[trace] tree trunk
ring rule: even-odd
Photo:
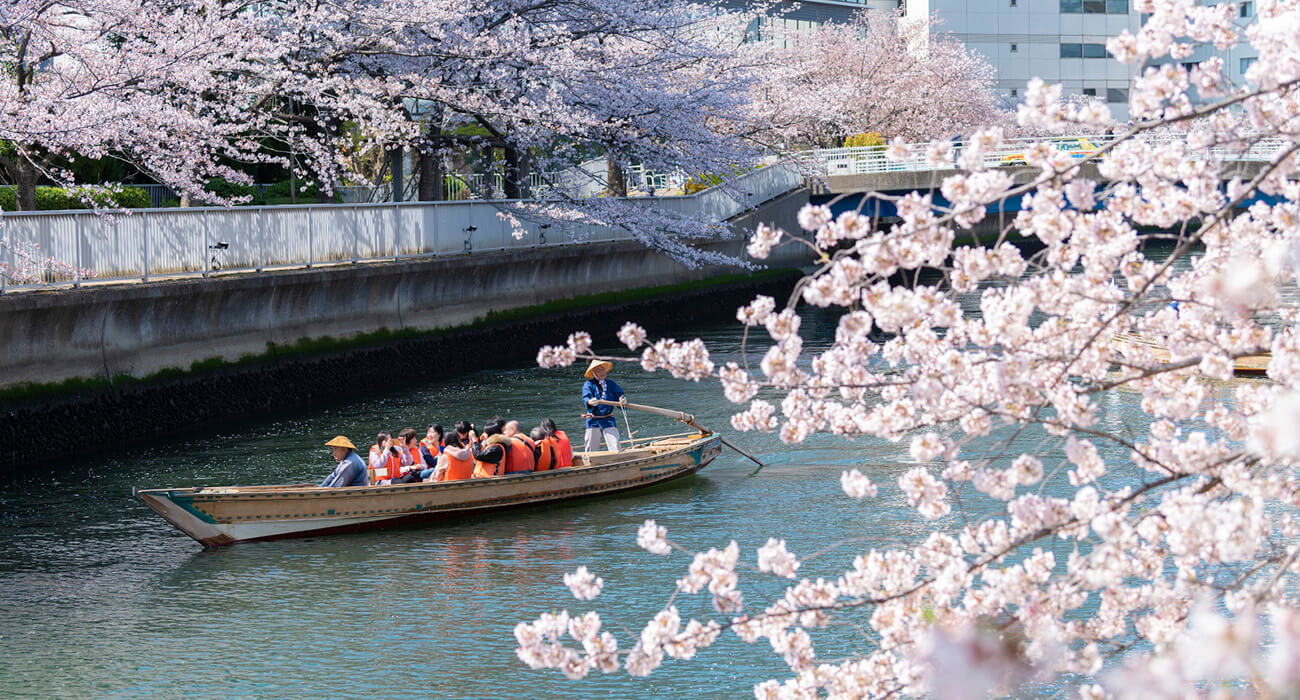
[[[607,192],[610,196],[627,197],[627,186],[625,174],[620,166],[613,156],[607,154]]]
[[[505,146],[505,163],[504,182],[505,198],[510,199],[525,199],[531,197],[529,177],[529,168],[527,154],[511,146]]]
[[[391,150],[391,164],[392,176],[391,180],[392,192],[392,201],[397,202],[403,201],[405,188],[404,179],[405,170],[404,159],[404,148],[400,145]]]
[[[441,157],[438,151],[441,144],[441,126],[435,122],[436,115],[431,115],[429,122],[429,126],[417,156],[418,182],[418,201],[441,201],[444,197],[444,178]]]
[[[20,155],[16,155],[13,160],[15,166],[13,175],[16,195],[16,203],[18,211],[36,211],[35,190],[38,179],[36,167]]]

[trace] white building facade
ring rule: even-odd
[[[1021,100],[1028,80],[1035,77],[1062,85],[1064,94],[1090,95],[1107,102],[1116,120],[1128,119],[1128,94],[1135,67],[1111,60],[1104,47],[1108,39],[1126,30],[1136,34],[1144,19],[1127,0],[903,0],[908,17],[938,16],[940,24],[934,31],[949,33],[982,55],[996,68],[996,89],[1011,105]],[[1242,75],[1256,57],[1255,49],[1244,43],[1223,53],[1206,46],[1184,62],[1187,66],[1218,53],[1223,56],[1229,78],[1241,85]],[[1243,26],[1254,20],[1254,1],[1239,1],[1237,12]]]

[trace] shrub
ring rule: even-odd
[[[89,208],[87,204],[82,200],[83,192],[89,195],[91,201],[100,206],[125,208],[129,209],[146,208],[151,205],[150,197],[141,187],[121,186],[110,192],[80,187],[64,191],[67,199],[66,208],[77,209]],[[38,197],[38,209],[40,204]]]
[[[844,147],[877,147],[885,145],[885,139],[877,132],[852,134],[844,139]]]
[[[291,196],[291,181],[285,180],[274,184],[267,188],[261,195],[262,203],[271,204],[288,204],[295,198]],[[299,189],[296,194],[296,203],[313,203],[319,201],[320,187],[316,182],[300,180],[296,183]],[[339,194],[335,193],[331,201],[340,201]]]
[[[683,186],[683,195],[690,195],[708,189],[721,183],[723,177],[713,174],[698,174],[691,177]]]
[[[91,208],[82,199],[82,187],[69,190],[57,187],[38,186],[35,191],[36,210],[43,211],[86,209]],[[114,193],[102,192],[90,192],[91,200],[102,206],[113,206],[125,208],[146,208],[150,206],[149,194],[143,188],[128,186],[120,186]],[[9,213],[17,210],[16,191],[13,186],[2,186],[0,190],[0,208]]]
[[[212,178],[205,183],[205,189],[220,198],[227,199],[238,197],[251,198],[246,204],[260,204],[264,203],[254,186],[230,182],[220,178]]]

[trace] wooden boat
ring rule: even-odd
[[[1111,349],[1122,356],[1148,357],[1153,361],[1160,364],[1167,364],[1170,360],[1170,354],[1167,348],[1160,342],[1137,334],[1128,333],[1115,335],[1111,340]],[[1271,354],[1258,354],[1239,357],[1233,360],[1234,375],[1243,376],[1261,376],[1266,374]]]
[[[702,431],[633,441],[622,452],[575,452],[573,468],[444,482],[336,488],[322,488],[313,484],[139,489],[133,493],[165,519],[205,546],[221,546],[235,543],[399,526],[417,522],[627,491],[659,484],[690,475],[709,464],[721,452],[722,436]]]

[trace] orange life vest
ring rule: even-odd
[[[506,456],[506,465],[505,474],[534,471],[536,465],[533,449],[534,443],[528,438],[521,435],[513,435]]]
[[[387,455],[381,467],[374,467],[373,463],[380,449],[377,443],[370,448],[370,459],[367,465],[372,486],[382,480],[390,480],[398,475],[400,468],[400,458],[395,454],[387,450]]]
[[[511,451],[512,440],[497,434],[489,437],[481,445],[480,449],[486,449],[493,445],[500,445],[503,451],[503,458],[498,463],[483,462],[477,459],[474,460],[473,478],[481,478],[505,474],[506,459]]]
[[[438,481],[446,481],[467,479],[477,475],[474,474],[476,463],[472,458],[467,458],[462,460],[456,459],[449,454],[444,452],[439,459],[448,466]]]
[[[556,430],[553,439],[555,440],[557,463],[555,468],[569,467],[573,465],[573,453],[572,446],[568,437],[563,431]]]
[[[407,449],[412,459],[412,464],[404,468],[407,471],[414,471],[418,474],[425,466],[418,444]]]
[[[435,458],[435,464],[439,455],[439,445],[436,440],[426,437],[421,440],[419,444],[425,448]],[[423,462],[422,455],[417,461],[426,467],[429,466]]]
[[[535,470],[538,471],[544,471],[558,468],[558,462],[555,437],[547,437],[536,443],[539,449]]]

